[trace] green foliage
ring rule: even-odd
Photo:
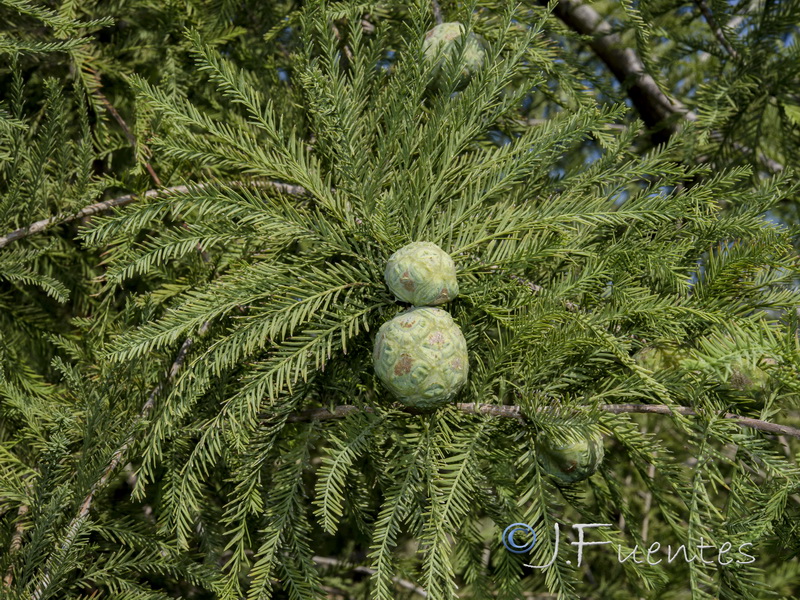
[[[727,413],[789,427],[800,422],[797,226],[797,4],[793,2],[594,3],[620,44],[637,53],[653,82],[691,112],[653,125],[625,103],[634,92],[559,5],[443,2],[445,20],[461,22],[485,41],[484,63],[458,93],[429,92],[436,65],[425,60],[425,33],[435,24],[431,4],[419,2],[89,1],[0,0],[0,244],[0,578],[8,598],[228,599],[427,598],[735,598],[790,597],[800,585],[800,449],[797,439],[738,423]],[[459,293],[446,307],[466,337],[470,375],[458,404],[420,415],[392,401],[373,373],[372,350],[378,328],[401,310],[383,279],[387,261],[398,248],[423,240],[445,248],[455,262]],[[544,434],[568,443],[603,433],[606,457],[592,478],[557,488],[542,467],[536,440]],[[753,563],[642,562],[653,541],[695,552],[698,544],[749,548]],[[500,538],[506,526],[531,523],[538,540],[529,554],[510,553]],[[612,545],[587,549],[582,566],[575,562],[572,523],[610,523],[586,536]],[[657,405],[663,414],[633,414],[609,405]],[[555,549],[555,525],[561,524],[561,552],[545,571]]]

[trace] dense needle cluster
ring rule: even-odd
[[[800,2],[691,0],[479,2],[164,0],[0,0],[0,597],[16,600],[407,600],[491,600],[609,598],[756,600],[792,596],[800,586],[800,382],[798,225],[800,124]],[[555,553],[556,524],[611,523],[586,537],[622,548],[743,545],[756,560],[746,564],[620,562],[611,545],[590,548],[581,567],[562,535],[558,561],[541,571]],[[500,536],[514,523],[530,524],[538,538],[530,554],[509,553]]]

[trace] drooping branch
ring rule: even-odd
[[[681,406],[675,407],[664,405],[634,404],[604,404],[598,406],[599,410],[615,414],[630,413],[646,413],[667,415],[676,414],[687,416],[697,416],[698,414],[693,408]],[[288,418],[288,422],[301,422],[330,420],[343,418],[355,412],[375,412],[371,407],[359,407],[351,405],[339,405],[330,410],[326,408],[312,409],[295,413]],[[494,405],[475,403],[459,403],[455,405],[458,410],[467,414],[482,414],[496,417],[513,418],[520,420],[524,420],[521,406],[511,405]],[[740,425],[777,435],[785,435],[800,438],[800,429],[789,426],[773,423],[753,418],[740,416],[732,413],[725,413],[723,418],[732,420]],[[579,410],[587,410],[592,408],[586,404],[574,407]]]
[[[598,57],[605,63],[626,91],[645,124],[650,128],[662,127],[668,138],[677,128],[676,117],[681,116],[688,120],[696,120],[698,116],[680,102],[670,98],[663,92],[654,79],[646,70],[645,65],[634,50],[624,46],[621,39],[593,8],[576,0],[560,0],[554,10],[554,14],[569,27],[577,33],[592,38],[589,44]]]
[[[97,88],[92,92],[101,102],[108,111],[121,127],[129,143],[135,150],[137,146],[137,140],[131,129],[114,106],[100,90],[102,85],[101,81],[100,74],[90,68],[89,70],[92,74],[97,84]],[[145,168],[156,186],[161,187],[162,183],[152,166],[148,161],[144,161]]]
[[[71,547],[77,536],[81,526],[87,518],[96,495],[106,486],[113,474],[126,457],[129,449],[134,442],[139,425],[146,420],[153,408],[157,398],[168,384],[178,375],[193,344],[193,338],[187,337],[181,346],[168,372],[166,379],[161,381],[151,392],[131,426],[130,431],[121,445],[116,448],[98,480],[94,482],[79,508],[78,512],[72,519],[67,527],[67,532],[59,548],[59,553],[63,554]],[[55,555],[51,555],[43,568],[41,577],[31,596],[31,600],[39,600],[48,588],[51,582],[50,575]],[[202,336],[211,323],[205,322],[198,331],[198,335]]]
[[[63,224],[129,204],[142,198],[152,198],[174,193],[183,193],[191,189],[187,184],[160,189],[151,189],[140,195],[134,194],[128,194],[89,205],[74,213],[65,215],[55,215],[10,232],[0,238],[0,249],[12,242],[43,231],[52,226]],[[236,181],[224,183],[225,185],[238,186],[250,185],[258,187],[268,187],[290,195],[306,195],[306,190],[300,186],[277,182],[245,182]],[[214,183],[198,183],[190,186],[195,189],[202,189],[215,185]]]

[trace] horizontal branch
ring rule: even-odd
[[[517,122],[524,125],[535,126],[542,126],[552,122],[552,119],[532,118],[517,121]],[[604,123],[603,128],[610,130],[622,132],[626,132],[628,128],[625,124],[611,123]]]
[[[630,413],[646,413],[668,415],[676,413],[687,416],[697,416],[698,414],[693,408],[680,406],[672,407],[665,405],[633,404],[604,404],[598,406],[599,410],[615,414]],[[362,412],[373,413],[374,409],[367,407],[360,407],[352,405],[339,405],[330,410],[326,408],[312,409],[295,413],[289,416],[288,421],[293,422],[323,421],[343,418],[355,412]],[[455,405],[458,410],[467,414],[480,414],[498,417],[513,418],[524,420],[521,406],[511,405],[495,405],[475,403],[459,403]],[[724,413],[724,418],[732,420],[741,425],[777,435],[785,435],[800,438],[800,429],[748,417],[741,416],[731,413]],[[589,405],[578,405],[577,409],[591,409]]]
[[[349,566],[346,562],[334,558],[319,556],[313,556],[312,560],[317,564],[325,566],[340,567],[344,566],[349,567],[352,572],[369,575],[374,575],[377,571],[369,567],[363,566]],[[422,597],[428,597],[427,591],[412,582],[393,576],[392,581],[401,587],[411,591]]]
[[[626,404],[614,404],[612,405],[599,405],[601,410],[615,414],[626,413],[648,413],[668,415],[675,413],[687,416],[697,416],[696,410],[686,407],[671,407],[664,405]],[[737,424],[777,435],[788,435],[793,437],[800,438],[800,429],[725,412],[724,419],[734,420]]]
[[[56,215],[33,223],[13,231],[0,238],[0,249],[12,242],[43,231],[52,226],[66,223],[126,205],[142,198],[152,198],[174,193],[184,193],[191,188],[200,189],[221,184],[215,183],[197,183],[190,185],[182,185],[159,189],[151,189],[140,195],[136,194],[128,194],[89,205],[74,213],[65,215]],[[259,187],[268,187],[292,195],[305,195],[306,189],[300,186],[277,182],[261,182],[257,181],[249,182],[234,181],[234,182],[221,182],[227,185],[239,186],[248,185]]]

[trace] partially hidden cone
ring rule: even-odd
[[[432,410],[450,402],[466,384],[468,373],[468,357],[466,341],[461,330],[446,310],[430,307],[410,308],[382,325],[377,334],[373,352],[373,362],[377,376],[394,397],[404,405],[417,409]]]
[[[459,22],[448,22],[437,25],[426,33],[423,48],[426,60],[433,64],[433,77],[431,86],[435,89],[442,90],[446,86],[445,67],[448,61],[453,61],[458,58],[459,40],[465,36],[465,26]],[[463,41],[464,49],[461,58],[461,70],[455,82],[455,89],[460,90],[466,87],[471,79],[483,65],[485,60],[485,50],[481,39],[473,33],[468,33]]]
[[[748,353],[737,347],[732,339],[722,336],[717,338],[722,344],[730,348],[724,361],[715,361],[701,355],[693,354],[688,348],[648,346],[640,350],[634,357],[637,363],[655,373],[668,369],[680,369],[691,372],[701,372],[712,376],[719,381],[722,389],[736,390],[760,397],[767,389],[770,379],[769,373],[763,368],[777,364],[776,358],[769,356],[758,357],[758,353]]]
[[[576,441],[569,443],[560,443],[545,433],[537,435],[536,445],[537,460],[544,471],[554,478],[557,483],[570,484],[586,479],[597,470],[604,457],[604,449],[602,437],[599,433],[581,437]]]

